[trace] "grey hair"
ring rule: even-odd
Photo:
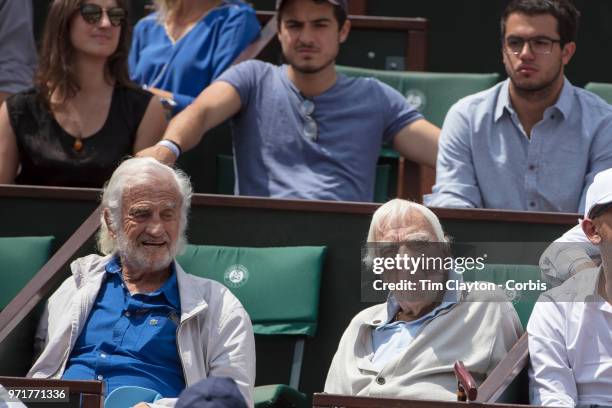
[[[103,188],[101,199],[102,208],[109,210],[110,222],[114,230],[120,230],[122,217],[122,199],[125,189],[150,180],[151,174],[167,174],[172,176],[182,199],[179,224],[179,240],[176,246],[180,249],[185,246],[187,221],[190,208],[193,190],[188,176],[179,169],[175,169],[163,164],[152,158],[144,157],[140,158],[131,158],[126,160],[119,165]],[[103,211],[101,215],[101,226],[97,238],[97,245],[100,252],[106,255],[115,253],[117,249],[116,239],[112,237],[105,220]]]
[[[417,211],[423,215],[430,224],[434,232],[436,239],[440,242],[448,242],[438,217],[428,208],[420,204],[411,201],[400,199],[393,199],[383,205],[377,209],[372,218],[367,238],[367,242],[377,242],[381,233],[395,226],[402,224],[412,211]]]

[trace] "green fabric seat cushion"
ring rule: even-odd
[[[254,396],[255,408],[279,407],[304,408],[309,408],[309,404],[306,395],[286,385],[268,385],[255,387]]]
[[[188,245],[186,251],[176,259],[188,273],[218,281],[228,287],[241,302],[250,316],[256,334],[273,335],[304,335],[313,336],[316,332],[321,274],[327,247],[292,247],[258,248]]]
[[[585,89],[596,94],[606,101],[608,104],[612,104],[612,84],[608,83],[603,83],[591,82],[585,85]]]
[[[440,127],[448,111],[453,104],[463,97],[490,88],[499,81],[499,75],[495,73],[476,74],[470,73],[444,73],[422,72],[390,71],[366,69],[354,67],[337,66],[337,71],[348,76],[357,77],[373,77],[392,87],[407,97],[411,105],[421,112],[429,121]]]
[[[482,281],[491,282],[505,286],[508,281],[513,280],[516,282],[528,283],[530,281],[537,282],[541,277],[539,266],[531,265],[505,264],[485,264],[485,268],[481,271],[473,269],[465,271],[464,276],[464,281]],[[522,291],[506,291],[515,308],[523,326],[526,327],[528,320],[536,302],[542,290],[524,290]]]
[[[4,308],[32,278],[44,265],[50,257],[52,252],[54,237],[0,237],[0,266],[3,278],[0,293],[0,310]]]

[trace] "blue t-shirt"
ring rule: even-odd
[[[130,78],[139,84],[162,89],[171,92],[177,105],[173,113],[177,113],[191,103],[198,94],[223,72],[227,69],[237,56],[259,35],[260,27],[254,10],[244,2],[237,0],[224,0],[220,5],[212,10],[203,18],[186,34],[174,43],[167,34],[165,28],[158,20],[158,14],[154,13],[140,20],[135,27],[132,45],[129,56]]]
[[[254,196],[366,202],[372,201],[376,164],[382,142],[392,142],[395,135],[406,126],[423,117],[409,105],[404,96],[392,88],[372,78],[350,78],[339,74],[336,83],[322,94],[310,99],[314,105],[314,111],[309,116],[303,106],[305,98],[287,76],[287,66],[277,66],[259,61],[248,61],[228,69],[219,79],[232,85],[240,95],[241,110],[232,120],[236,170],[235,194]],[[318,128],[316,140],[312,139],[304,129],[313,118]]]

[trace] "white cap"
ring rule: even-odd
[[[612,202],[612,169],[607,169],[597,174],[594,178],[593,183],[588,187],[586,198],[585,212],[584,214],[585,218],[589,218],[588,216],[592,209],[596,206]]]

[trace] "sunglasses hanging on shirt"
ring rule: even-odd
[[[318,135],[319,131],[317,123],[312,116],[315,110],[315,105],[313,101],[308,99],[304,99],[300,106],[300,110],[303,116],[304,115],[306,120],[304,126],[303,131],[303,135],[308,139],[315,143],[318,139]]]

